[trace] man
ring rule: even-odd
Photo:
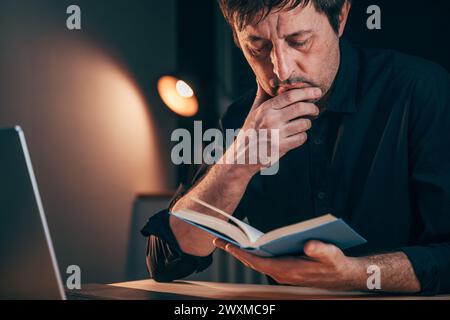
[[[328,213],[342,218],[367,239],[367,243],[344,252],[332,244],[310,241],[304,246],[302,256],[263,258],[251,255],[171,216],[164,210],[152,217],[142,231],[149,238],[148,265],[151,277],[159,281],[169,281],[203,270],[211,263],[211,255],[216,247],[226,250],[247,266],[265,274],[276,283],[342,290],[367,290],[367,268],[374,264],[381,269],[381,291],[423,294],[450,292],[450,136],[450,81],[448,72],[432,63],[390,51],[358,49],[341,38],[351,5],[349,0],[270,0],[220,0],[221,8],[232,28],[235,39],[256,76],[257,86],[254,90],[232,105],[221,119],[222,129],[279,129],[280,171],[274,176],[259,175],[262,164],[217,164],[202,168],[192,183],[172,201],[169,210],[192,209],[219,216],[188,199],[194,196],[240,218],[247,217],[251,225],[265,231]],[[225,153],[236,152],[233,143]]]

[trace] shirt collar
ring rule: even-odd
[[[330,99],[325,110],[344,113],[353,113],[357,111],[356,100],[357,83],[358,79],[359,65],[359,59],[355,47],[346,40],[341,37],[340,44],[340,66],[333,85]]]

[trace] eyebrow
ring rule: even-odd
[[[284,36],[281,38],[290,38],[310,34],[314,31],[310,30],[300,30],[293,33]],[[251,42],[255,42],[263,40],[267,40],[263,38],[255,35],[249,35],[246,39],[246,40]]]
[[[295,32],[291,34],[285,36],[282,38],[286,38],[300,36],[311,34],[314,31],[310,30],[301,30],[296,32]]]

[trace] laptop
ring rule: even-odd
[[[0,129],[0,299],[66,299],[58,266],[48,228],[45,215],[24,134],[20,126],[12,128]]]
[[[13,128],[0,128],[0,301],[5,299],[12,300],[22,299],[31,300],[75,300],[120,299],[159,300],[198,299],[198,297],[168,293],[163,293],[98,284],[83,285],[83,289],[71,290],[64,290],[45,215],[23,130],[17,126]]]

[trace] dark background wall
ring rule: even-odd
[[[56,253],[63,276],[68,265],[75,264],[81,266],[83,282],[109,282],[125,280],[125,273],[132,209],[136,195],[144,193],[159,194],[175,188],[175,173],[170,161],[169,136],[175,126],[176,116],[163,106],[156,93],[155,84],[159,76],[176,67],[177,52],[176,23],[176,4],[174,0],[154,1],[89,0],[70,1],[59,0],[0,0],[0,126],[21,125],[25,132],[53,239]],[[69,31],[66,27],[66,8],[75,2],[82,8],[82,31]]]
[[[398,0],[394,1],[384,0],[354,0],[353,6],[346,31],[346,36],[355,43],[367,47],[396,49],[402,52],[422,57],[436,62],[450,70],[450,45],[449,41],[450,21],[449,17],[450,9],[450,2],[443,0],[432,0],[428,1],[414,0]],[[366,10],[369,5],[377,5],[381,8],[382,16],[382,30],[368,30],[365,26],[367,17]]]

